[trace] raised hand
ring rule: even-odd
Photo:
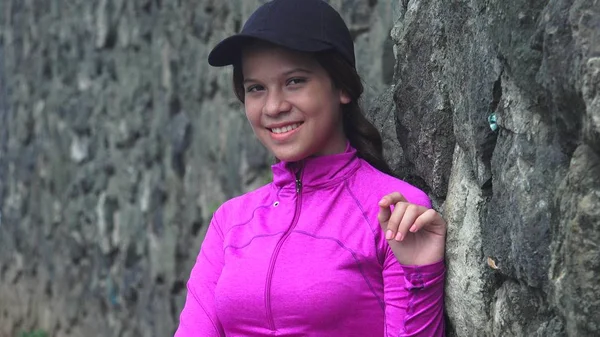
[[[379,203],[380,210],[378,216],[378,220],[392,251],[400,263],[404,265],[425,265],[435,263],[443,259],[445,249],[446,223],[439,213],[432,209],[409,203],[399,192],[394,192],[383,197]]]

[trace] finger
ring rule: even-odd
[[[426,210],[420,206],[412,204],[406,204],[408,205],[401,220],[399,225],[397,234],[395,238],[397,241],[401,241],[405,238],[408,233],[409,229],[414,223],[417,218]]]
[[[395,206],[393,211],[387,224],[386,233],[386,239],[392,239],[397,237],[399,227],[400,223],[409,204],[402,202],[398,202]]]
[[[399,202],[394,205],[394,208],[388,222],[388,229],[391,229],[395,232],[393,233],[397,232],[398,228],[406,210],[409,204],[404,202]]]
[[[432,231],[442,235],[445,233],[446,229],[445,222],[439,213],[432,209],[428,209],[428,210],[421,214],[414,222],[410,229],[410,232],[416,232],[426,227],[435,228],[437,227],[437,230],[432,230]]]
[[[380,224],[380,225],[384,231],[387,227],[387,224],[390,218],[391,214],[391,210],[389,205],[382,205],[381,201],[379,206],[380,208],[378,215],[378,220]]]
[[[382,207],[388,207],[395,204],[399,202],[407,202],[406,198],[401,194],[398,192],[394,192],[384,196],[378,204]]]
[[[382,229],[386,230],[388,222],[392,213],[390,207],[390,206],[403,201],[405,202],[406,200],[403,195],[398,192],[393,192],[382,197],[378,204],[379,204],[380,210],[378,214],[378,220],[382,228]]]

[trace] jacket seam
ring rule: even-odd
[[[257,210],[261,209],[262,208],[267,208],[271,206],[269,205],[260,205],[253,210],[252,215],[248,220],[239,224],[234,225],[230,227],[227,231],[227,233],[231,232],[235,227],[238,227],[243,226],[251,222],[254,218]]]
[[[359,260],[357,256],[358,254],[351,249],[346,246],[339,240],[333,237],[319,236],[313,234],[302,230],[295,230],[291,232],[303,234],[312,237],[316,239],[323,239],[330,240],[335,242],[342,248],[350,252],[356,264],[363,279],[376,299],[381,308],[385,312],[385,304],[383,300],[377,294],[373,287],[364,273],[362,265]]]
[[[223,251],[226,251],[227,248],[240,249],[242,249],[248,246],[252,243],[254,239],[258,238],[267,237],[278,235],[286,232],[284,231],[281,231],[273,233],[256,235],[252,237],[251,237],[247,243],[241,246],[228,245],[223,248]]]
[[[280,232],[256,235],[251,237],[247,243],[241,246],[228,245],[223,248],[224,253],[228,249],[226,248],[242,249],[246,247],[251,244],[254,239],[260,237],[265,237],[277,235],[282,233],[281,230]],[[227,231],[227,234],[236,227],[244,226],[251,222],[254,218],[257,210],[261,208],[269,209],[270,204],[267,205],[261,205],[257,207],[253,210],[252,215],[248,220],[242,223],[231,226]],[[278,187],[276,194],[276,198],[274,199],[279,199],[279,196],[282,189]],[[222,237],[222,238],[224,242],[224,237]]]
[[[216,211],[212,218],[212,220],[214,223],[214,227],[217,232],[219,235],[221,240],[223,241],[224,239],[224,235],[221,227],[217,218],[217,214]],[[209,225],[210,227],[210,224]]]
[[[346,179],[344,186],[354,201],[361,212],[365,221],[373,235],[373,242],[375,249],[377,253],[377,260],[383,268],[385,258],[379,253],[377,238],[376,230],[372,223],[370,222],[365,210],[360,202],[356,196],[352,191],[347,180]]]
[[[358,199],[352,191],[349,186],[349,184],[347,180],[344,182],[344,186],[353,199],[357,206],[360,210],[363,217],[365,221],[369,227],[369,229],[375,238],[376,234],[375,231],[372,224],[371,224],[365,211]]]
[[[407,305],[406,313],[403,320],[402,328],[398,334],[399,337],[402,337],[404,332],[404,335],[408,333],[406,327],[409,316],[412,316],[413,314],[415,303],[419,295],[419,293],[424,287],[423,277],[420,269],[417,266],[415,270],[416,276],[412,280],[408,280],[411,284],[416,283],[411,289],[407,289],[411,295],[411,297]]]
[[[256,211],[259,209],[263,208],[267,209],[272,205],[268,204],[266,205],[261,205],[256,207],[252,212],[252,216],[246,221],[239,224],[234,225],[227,229],[227,234],[234,228],[246,225],[252,221],[255,217]],[[277,191],[276,195],[276,199],[278,199],[281,191],[281,189],[280,187]]]
[[[204,306],[197,296],[196,297],[195,291],[188,286],[188,292],[190,292],[205,314],[211,323],[212,326],[215,331],[219,336],[223,336],[217,327],[216,324],[209,314]]]

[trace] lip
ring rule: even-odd
[[[296,132],[302,128],[303,124],[303,122],[294,122],[292,123],[286,123],[276,124],[270,125],[267,129],[272,140],[279,142],[281,142],[289,140]],[[296,128],[290,131],[283,133],[276,134],[271,131],[272,128],[279,128],[291,125],[293,125],[294,124],[298,124],[300,125]]]

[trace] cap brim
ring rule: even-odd
[[[243,48],[251,41],[256,40],[265,41],[279,46],[298,51],[305,52],[318,52],[333,49],[332,46],[322,41],[313,39],[299,38],[280,36],[276,33],[266,31],[262,31],[254,34],[252,33],[237,34],[227,38],[217,44],[209,54],[208,61],[211,66],[220,67],[235,64],[240,59]]]

